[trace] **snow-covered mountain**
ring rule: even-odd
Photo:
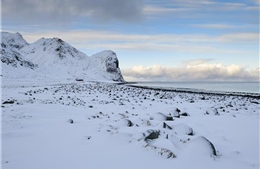
[[[7,79],[25,79],[29,78],[50,79],[82,79],[88,81],[109,81],[124,82],[124,80],[119,67],[119,62],[116,55],[113,51],[108,50],[97,53],[90,57],[58,38],[42,38],[32,44],[28,44],[19,33],[14,33],[2,32],[1,50],[2,72],[2,76]]]

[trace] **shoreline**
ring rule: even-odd
[[[42,84],[38,81],[29,82],[20,84],[21,85],[10,83],[4,84],[2,80],[1,85],[1,89],[8,88],[28,88],[33,87],[54,86],[64,85],[85,84],[111,84],[127,86],[142,89],[147,89],[156,91],[173,92],[180,93],[195,94],[199,94],[203,95],[203,94],[215,96],[227,96],[244,97],[249,98],[260,99],[260,93],[240,92],[232,92],[222,91],[206,90],[191,88],[184,88],[164,87],[157,87],[136,85],[134,85],[139,83],[137,82],[118,82],[98,81],[87,81],[83,82],[67,81],[62,81],[50,82],[44,83]]]
[[[134,83],[131,83],[126,83],[122,85],[124,85],[137,88],[144,89],[148,89],[157,91],[172,92],[180,93],[197,94],[205,94],[209,95],[226,96],[244,97],[259,99],[260,99],[260,93],[256,93],[238,92],[233,92],[215,91],[203,91],[201,90],[195,91],[192,89],[188,90],[190,89],[185,90],[172,88],[154,87],[144,86],[132,85],[130,85]],[[134,84],[136,84],[135,82]]]

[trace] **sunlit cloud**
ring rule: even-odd
[[[259,81],[259,76],[260,70],[259,68],[252,70],[247,70],[238,65],[233,64],[229,65],[225,65],[220,63],[216,64],[203,63],[201,64],[189,65],[181,67],[165,67],[157,65],[149,66],[142,66],[144,65],[135,66],[131,68],[123,69],[122,72],[126,80],[128,79],[135,80],[162,80],[185,81]]]

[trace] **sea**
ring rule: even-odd
[[[134,82],[133,86],[134,85],[139,86],[143,86],[159,88],[172,89],[186,91],[195,91],[214,92],[221,92],[250,93],[259,94],[260,92],[260,82],[201,82],[195,81],[186,82],[188,81],[182,82],[162,81],[153,81],[145,82],[141,81],[143,82]]]

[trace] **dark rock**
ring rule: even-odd
[[[164,120],[169,121],[173,121],[174,120],[173,117],[169,116],[166,116],[166,119]]]
[[[9,100],[11,101],[6,101],[1,104],[14,104],[14,100]]]
[[[72,124],[75,122],[71,119],[69,119],[68,122]]]
[[[171,127],[164,122],[163,123],[163,128],[170,129],[171,130],[173,128]]]
[[[192,103],[196,102],[193,100],[188,101],[191,103]]]
[[[77,78],[76,77],[75,81],[85,81],[83,79]]]
[[[184,112],[184,113],[179,114],[182,116],[190,116],[188,113]]]
[[[127,125],[128,127],[132,127],[134,125],[129,119],[125,119],[127,120]]]
[[[144,140],[147,141],[149,139],[150,140],[157,139],[158,138],[160,134],[160,130],[149,130],[147,131],[149,135],[147,136],[146,136]]]
[[[200,100],[206,100],[204,96],[200,98],[202,99]]]
[[[181,110],[177,108],[174,110],[179,113],[181,112]]]

